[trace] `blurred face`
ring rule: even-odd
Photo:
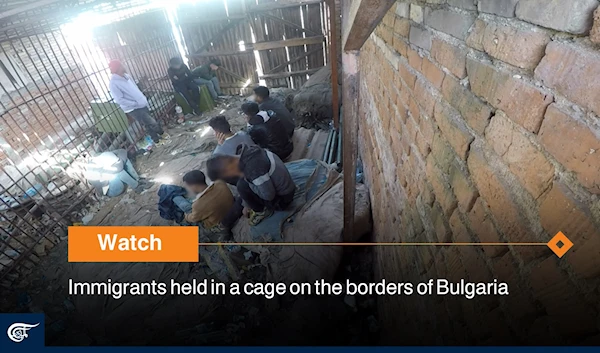
[[[193,184],[184,183],[187,191],[193,194],[198,194],[202,192],[206,187],[205,185]]]
[[[218,68],[218,66],[214,64],[210,64],[210,68],[214,71],[216,71]]]
[[[225,165],[222,171],[222,177],[225,178],[236,177],[240,177],[244,175],[239,171],[239,158],[231,158]]]
[[[255,93],[253,96],[254,101],[258,103],[262,103],[263,101],[263,99],[257,95]]]

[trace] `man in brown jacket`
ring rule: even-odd
[[[235,200],[229,188],[225,182],[219,180],[210,185],[206,184],[206,179],[204,173],[198,170],[194,170],[187,173],[183,176],[183,181],[187,190],[197,195],[193,202],[191,212],[185,215],[185,221],[192,223],[201,223],[204,229],[213,233],[220,233],[227,232],[241,215],[241,202]]]

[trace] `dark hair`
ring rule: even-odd
[[[191,171],[186,173],[183,177],[183,182],[184,182],[191,185],[206,185],[206,181],[205,174],[199,170],[193,170]]]
[[[263,86],[258,86],[254,88],[253,91],[257,96],[263,99],[268,98],[270,94],[269,90],[267,87]]]
[[[259,113],[259,107],[257,103],[253,102],[247,102],[243,104],[241,108],[244,113],[249,116],[253,116]]]
[[[178,64],[183,64],[183,60],[179,57],[172,57],[169,61],[169,65],[171,66],[180,65]]]
[[[216,132],[227,133],[231,132],[231,127],[229,123],[228,122],[226,117],[222,115],[218,115],[210,119],[209,124],[210,127],[213,128]]]
[[[235,157],[227,155],[213,155],[207,162],[207,171],[208,175],[211,180],[217,180],[221,179],[221,173],[227,162],[231,161]]]
[[[220,67],[221,65],[221,63],[219,59],[212,59],[209,64],[213,64]]]

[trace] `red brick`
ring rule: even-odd
[[[559,109],[554,103],[548,108],[544,122],[540,132],[540,141],[547,151],[553,155],[557,160],[569,170],[575,172],[579,182],[591,192],[596,194],[600,194],[600,173],[598,172],[600,164],[600,131],[595,132],[583,122]]]
[[[432,85],[438,89],[440,89],[445,75],[443,71],[439,69],[436,65],[426,58],[424,58],[422,64],[422,71],[423,75],[427,78]]]
[[[481,51],[484,51],[483,40],[485,32],[486,27],[486,23],[481,20],[476,20],[473,27],[471,28],[470,33],[466,40],[468,46]]]
[[[400,63],[399,68],[399,72],[401,77],[404,81],[408,88],[413,89],[415,84],[416,79],[416,75],[411,72],[403,63]]]
[[[492,114],[492,111],[489,106],[476,97],[473,93],[463,86],[454,78],[447,75],[444,79],[442,87],[442,93],[444,97],[453,107],[459,111],[470,127],[480,134],[483,134]]]
[[[593,18],[593,25],[591,30],[590,31],[590,39],[593,43],[600,44],[600,7],[594,11]]]
[[[444,221],[445,216],[443,212],[436,207],[434,207],[431,212],[431,220],[432,220],[436,238],[437,238],[438,242],[450,242],[451,238],[450,232]],[[451,270],[452,266],[448,266],[448,269]],[[464,274],[464,268],[463,271]]]
[[[421,67],[422,59],[419,55],[418,52],[409,48],[407,51],[407,56],[409,65],[418,71],[421,71]]]
[[[407,120],[406,125],[407,133],[411,143],[415,141],[415,137],[418,129],[417,124],[412,117],[409,117]]]
[[[444,179],[440,170],[435,164],[433,157],[429,156],[427,159],[426,170],[427,177],[431,184],[433,188],[436,198],[440,204],[445,214],[448,216],[452,213],[457,206],[457,202],[448,184]]]
[[[397,36],[394,36],[393,41],[393,46],[396,51],[401,55],[405,57],[406,57],[407,53],[408,47],[407,43],[401,38]]]
[[[422,109],[422,112],[431,118],[433,116],[435,103],[436,99],[432,93],[432,88],[428,85],[426,81],[422,79],[418,79],[415,84],[414,93],[415,98],[419,104]]]
[[[444,174],[449,174],[452,166],[456,158],[456,154],[448,144],[446,140],[438,133],[434,135],[433,140],[431,147],[433,156],[438,166]]]
[[[495,151],[507,164],[512,173],[516,175],[527,190],[536,198],[540,196],[549,186],[555,172],[554,167],[546,158],[513,124],[502,111],[497,111],[486,131],[486,139]]]
[[[534,69],[540,61],[544,55],[546,45],[550,42],[550,37],[545,33],[518,29],[513,27],[490,23],[486,23],[482,40],[483,50],[491,56],[520,68],[529,69]]]
[[[535,241],[532,232],[529,231],[526,220],[523,218],[521,209],[518,203],[514,202],[513,188],[492,168],[486,157],[483,149],[479,144],[473,143],[471,149],[467,163],[469,168],[470,174],[482,198],[486,201],[493,216],[498,221],[498,225],[506,236],[508,241],[517,242],[521,241],[526,242]],[[549,249],[540,247],[520,247],[517,249],[524,258],[531,259],[552,253]]]
[[[434,124],[433,119],[426,116],[421,116],[420,120],[419,121],[419,128],[422,135],[425,141],[430,145],[432,144],[435,131],[435,127]]]
[[[467,62],[467,68],[472,92],[483,98],[493,106],[504,111],[508,117],[528,130],[532,132],[537,133],[542,122],[546,108],[553,100],[553,96],[530,84],[520,79],[512,77],[509,73],[500,70],[489,64],[469,59]]]
[[[532,268],[530,278],[533,296],[539,300],[546,310],[553,326],[561,333],[568,336],[573,335],[581,336],[597,332],[596,323],[596,319],[593,309],[586,304],[583,297],[577,292],[576,288],[570,281],[566,273],[559,269],[557,262],[559,259],[555,256],[551,256],[536,266]]]
[[[449,177],[451,186],[456,197],[458,202],[458,206],[461,211],[465,213],[470,211],[474,203],[478,196],[478,193],[468,180],[468,178],[456,163],[454,163],[451,168]]]
[[[487,207],[484,201],[479,197],[474,204],[472,209],[468,215],[473,233],[480,242],[493,243],[502,242],[499,234],[492,222],[486,211]],[[484,246],[483,249],[488,256],[493,258],[502,255],[508,251],[508,247],[494,246]],[[500,275],[499,279],[503,279]]]
[[[466,51],[460,48],[435,38],[432,42],[431,55],[438,63],[445,67],[454,75],[461,79],[467,76],[466,65]]]
[[[540,206],[539,212],[542,225],[551,236],[554,236],[558,231],[562,231],[574,244],[572,249],[563,257],[571,264],[578,277],[589,278],[597,277],[600,273],[600,228],[595,226],[592,221],[592,217],[588,208],[580,202],[576,200],[566,186],[555,181],[550,192],[545,197]]]
[[[410,28],[410,22],[408,19],[400,18],[396,18],[394,26],[394,33],[404,37],[408,37]]]
[[[471,143],[474,139],[457,113],[453,108],[439,100],[435,107],[435,120],[443,135],[447,140],[457,154],[459,158],[466,160],[467,152]]]
[[[459,246],[458,248],[461,255],[461,260],[470,280],[476,282],[485,282],[490,281],[492,277],[482,256],[483,252],[478,247],[470,246]],[[459,213],[456,209],[450,218],[449,223],[453,236],[454,242],[461,243],[471,243],[472,240],[465,225],[460,218]]]
[[[417,131],[415,139],[415,144],[417,148],[423,157],[426,158],[428,155],[430,151],[430,144],[423,136],[420,131]]]
[[[582,105],[600,115],[600,80],[596,79],[600,76],[600,54],[595,50],[584,48],[574,44],[555,42],[551,42],[546,49],[546,55],[538,66],[535,71],[535,78],[542,81],[547,86],[552,87],[572,101]]]
[[[419,119],[420,115],[420,110],[418,105],[415,99],[411,97],[410,96],[409,109],[410,113],[414,119]]]

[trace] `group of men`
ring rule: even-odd
[[[213,183],[209,185],[203,172],[194,170],[184,174],[183,181],[187,190],[196,195],[191,208],[185,216],[185,222],[201,224],[204,229],[217,232],[231,228],[242,214],[248,217],[251,225],[256,225],[276,211],[285,209],[292,203],[296,187],[283,161],[287,159],[293,150],[292,136],[296,125],[292,114],[281,101],[271,97],[268,87],[260,86],[254,89],[254,102],[244,103],[241,108],[247,123],[246,131],[232,132],[226,117],[221,115],[211,119],[209,123],[216,135],[218,144],[212,156],[207,163],[207,173]],[[110,83],[110,92],[117,104],[128,114],[144,125],[147,131],[154,141],[158,142],[163,131],[155,119],[151,117],[147,99],[119,61],[115,60],[109,64],[112,75]],[[213,98],[219,99],[222,94],[215,73],[220,65],[217,60],[191,71],[179,58],[172,58],[169,64],[168,74],[175,90],[183,95],[194,110],[198,111],[199,93],[199,85],[206,85]],[[234,197],[227,184],[231,184],[237,188],[240,197]]]
[[[292,203],[296,187],[283,161],[288,158],[293,149],[292,137],[295,125],[292,115],[282,102],[270,97],[268,87],[260,86],[254,89],[254,102],[243,103],[242,108],[247,124],[247,131],[232,132],[231,127],[225,116],[220,115],[212,118],[209,123],[216,135],[218,144],[207,164],[208,177],[215,182],[211,186],[207,185],[204,174],[196,169],[184,175],[184,182],[188,190],[198,194],[194,202],[196,209],[210,209],[211,222],[205,226],[214,226],[215,221],[219,220],[217,230],[233,226],[231,220],[242,215],[248,217],[250,225],[256,225],[276,211],[285,209]],[[196,222],[204,222],[205,217],[209,217],[209,212],[185,216],[187,221]],[[217,199],[206,197],[206,190],[217,189],[225,195]],[[236,186],[239,198],[234,198],[226,183]],[[197,179],[191,180],[189,175],[202,175]],[[214,210],[221,210],[216,216]]]

